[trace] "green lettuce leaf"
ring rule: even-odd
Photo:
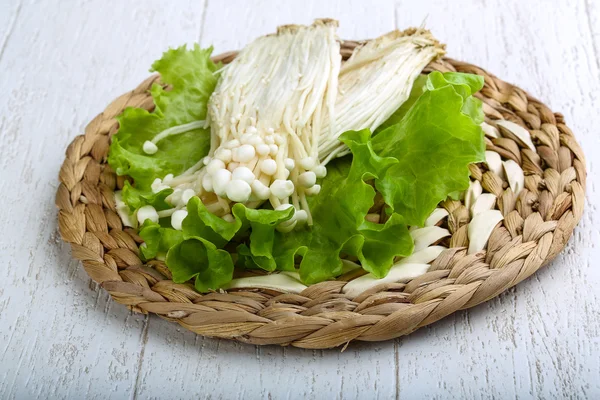
[[[129,183],[127,180],[122,190],[122,200],[129,206],[132,211],[134,211],[145,205],[151,205],[158,211],[172,208],[172,206],[165,201],[166,197],[173,193],[173,189],[170,188],[162,190],[158,193],[154,193],[150,190],[140,190]]]
[[[413,105],[400,122],[387,128],[372,139],[373,150],[381,156],[394,158],[399,162],[387,170],[385,175],[376,181],[376,187],[382,194],[386,203],[410,225],[422,226],[425,220],[440,201],[445,200],[450,193],[467,190],[469,182],[469,164],[483,161],[485,148],[482,130],[480,126],[482,112],[481,102],[471,96],[473,90],[481,87],[483,77],[474,78],[465,74],[443,74],[434,71],[428,77],[425,91]]]
[[[160,73],[162,83],[171,86],[170,91],[157,84],[153,84],[151,92],[155,105],[155,111],[149,112],[140,108],[126,108],[118,118],[120,126],[118,132],[113,136],[108,159],[110,165],[118,175],[128,175],[134,179],[136,189],[148,192],[154,179],[161,178],[170,173],[179,174],[196,163],[209,152],[210,140],[210,131],[206,129],[195,129],[181,134],[168,137],[158,143],[159,151],[151,156],[142,150],[142,144],[167,128],[205,119],[207,112],[207,102],[217,82],[217,67],[210,59],[212,48],[202,49],[196,44],[193,49],[187,50],[184,46],[166,51],[162,58],[154,63],[151,70]]]
[[[140,229],[139,234],[146,244],[140,247],[142,258],[146,261],[158,257],[156,256],[164,257],[171,248],[182,241],[184,236],[182,232],[168,227],[164,227],[157,223],[154,223],[147,219]]]
[[[461,86],[465,86],[469,89],[462,97],[465,98],[477,92],[483,88],[484,84],[484,80],[483,76],[465,73],[451,72],[442,73],[438,71],[434,71],[427,75],[426,84],[427,89],[430,90],[446,86],[449,84],[459,91],[464,90],[458,87]]]
[[[200,237],[192,237],[182,241],[174,246],[167,252],[166,263],[173,276],[173,281],[177,283],[182,283],[195,278],[195,288],[201,292],[217,289],[232,280],[234,264],[231,253],[225,250],[219,249],[211,242]]]
[[[205,206],[198,197],[194,196],[190,200],[187,205],[188,216],[183,220],[182,229],[186,237],[198,237],[203,238],[215,244],[216,247],[222,248],[232,239],[242,226],[242,222],[238,218],[232,223],[228,222],[217,216],[209,212]]]
[[[250,209],[239,203],[233,207],[233,215],[240,221],[246,226],[250,228],[249,247],[247,252],[243,247],[237,249],[248,256],[248,250],[252,257],[252,261],[244,259],[244,262],[247,267],[253,265],[261,269],[271,272],[277,269],[282,270],[295,270],[294,265],[284,265],[278,266],[273,254],[275,250],[276,242],[275,243],[276,226],[282,222],[289,220],[292,216],[294,211],[291,207],[285,210],[255,209]]]
[[[142,256],[147,260],[166,253],[166,262],[176,283],[183,283],[195,278],[195,287],[201,291],[218,288],[231,280],[234,262],[231,253],[223,249],[232,239],[246,235],[250,229],[250,246],[246,254],[252,256],[241,261],[253,268],[261,268],[270,272],[275,270],[277,266],[272,254],[273,253],[275,228],[279,223],[291,218],[293,210],[248,209],[242,204],[236,204],[233,208],[234,222],[228,222],[210,213],[198,197],[192,197],[187,205],[188,216],[183,220],[181,232],[167,226],[162,219],[159,223],[146,222],[140,231],[140,235],[146,243],[142,248]]]
[[[197,290],[204,291],[217,289],[232,279],[233,269],[233,261],[231,253],[222,249],[242,227],[242,223],[238,221],[230,223],[210,213],[197,197],[192,197],[187,205],[188,216],[183,220],[181,232],[165,225],[171,221],[167,218],[161,219],[160,223],[145,222],[140,231],[140,235],[146,244],[141,249],[142,255],[146,260],[154,258],[158,255],[166,255],[166,263],[173,276],[173,281],[177,283],[183,283],[195,278],[195,286]]]
[[[342,135],[341,140],[348,145],[354,155],[350,162],[349,157],[328,165],[328,176],[323,180],[320,194],[308,200],[314,224],[310,228],[298,229],[288,233],[275,232],[274,256],[279,269],[293,269],[296,256],[302,256],[299,273],[303,282],[310,284],[333,278],[342,272],[341,254],[358,257],[364,269],[379,277],[385,276],[391,267],[394,257],[409,255],[413,249],[413,243],[406,224],[400,215],[395,214],[384,224],[376,224],[366,221],[365,217],[374,202],[375,189],[365,181],[378,178],[397,161],[391,158],[381,157],[374,153],[371,147],[369,129],[357,132],[353,131]]]
[[[443,74],[438,71],[435,71],[427,76],[426,90],[434,90],[451,85],[463,99],[464,103],[462,108],[462,112],[472,118],[475,124],[480,125],[484,120],[484,115],[481,101],[471,96],[483,88],[484,82],[484,78],[478,75],[461,73],[449,72]]]
[[[475,123],[480,124],[484,118],[480,100],[471,97],[471,95],[481,90],[484,84],[484,78],[478,75],[452,72],[442,73],[435,71],[427,75],[420,75],[414,82],[408,99],[381,125],[374,132],[374,136],[381,132],[387,128],[400,122],[418,99],[426,90],[431,90],[451,84],[455,87],[465,102],[462,112],[472,117]]]

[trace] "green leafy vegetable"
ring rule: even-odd
[[[127,180],[122,190],[122,200],[129,206],[132,211],[134,211],[145,205],[151,205],[157,210],[165,210],[173,207],[164,200],[174,191],[171,188],[165,189],[157,193],[153,193],[152,191],[145,190],[141,190],[131,185]]]
[[[274,243],[275,226],[292,217],[293,209],[279,211],[263,209],[259,210],[249,209],[239,203],[233,207],[234,222],[228,222],[210,213],[202,203],[198,197],[192,197],[187,205],[188,216],[184,219],[181,231],[148,221],[143,226],[139,233],[146,243],[142,248],[142,255],[147,260],[166,253],[166,262],[173,275],[174,282],[182,283],[194,278],[196,288],[201,291],[218,288],[231,280],[234,262],[229,251],[222,250],[233,238],[242,236],[250,229],[252,256],[248,261],[252,267],[274,272],[277,266],[272,255]]]
[[[108,161],[117,174],[130,176],[134,179],[136,188],[140,191],[148,191],[153,180],[158,177],[162,178],[169,173],[178,174],[186,170],[208,153],[210,142],[210,131],[206,129],[195,129],[181,134],[168,137],[160,142],[158,152],[151,156],[146,154],[142,148],[143,143],[170,127],[205,119],[208,100],[217,82],[216,71],[218,67],[210,59],[212,48],[202,49],[196,44],[192,50],[186,50],[185,46],[165,52],[162,58],[154,63],[151,70],[160,73],[162,82],[173,87],[170,91],[155,83],[150,90],[156,107],[152,113],[140,108],[127,108],[118,119],[120,125],[119,130],[112,140]]]
[[[376,224],[366,221],[365,217],[373,203],[375,190],[365,181],[383,176],[386,170],[398,161],[391,158],[383,158],[374,153],[370,144],[370,131],[365,130],[357,132],[346,132],[340,139],[349,146],[353,154],[352,162],[345,158],[328,167],[328,175],[323,182],[321,193],[309,201],[313,219],[312,227],[285,233],[276,233],[275,257],[278,265],[283,269],[293,268],[295,255],[302,255],[300,266],[300,275],[303,282],[311,284],[337,276],[342,271],[341,253],[358,257],[364,269],[380,277],[385,276],[389,270],[395,257],[410,255],[414,246],[405,223],[399,215],[395,214],[384,224]]]
[[[471,96],[472,90],[480,88],[483,83],[482,78],[462,77],[466,74],[453,74],[448,77],[438,72],[433,72],[428,76],[427,89],[414,104],[399,123],[389,127],[372,139],[373,149],[380,155],[386,157],[395,157],[399,162],[389,169],[383,178],[376,181],[376,186],[393,210],[404,217],[407,224],[421,226],[438,203],[446,198],[451,193],[467,189],[469,182],[468,164],[483,161],[485,148],[482,131],[480,126],[481,102]]]
[[[294,211],[291,207],[285,210],[250,209],[239,203],[233,207],[233,213],[237,220],[242,220],[245,224],[251,228],[250,238],[250,246],[249,250],[252,257],[252,264],[264,270],[271,272],[277,269],[284,270],[295,270],[294,264],[286,266],[282,265],[278,267],[277,263],[273,255],[276,243],[275,238],[276,233],[275,228],[279,224],[290,219]]]
[[[224,247],[234,236],[238,232],[242,226],[242,222],[237,218],[233,223],[228,222],[217,216],[209,212],[198,197],[194,197],[187,203],[188,216],[183,220],[182,229],[186,237],[196,237],[203,238],[213,243],[220,248]]]
[[[157,223],[154,223],[147,219],[139,231],[140,238],[144,239],[145,246],[140,247],[141,254],[146,261],[160,256],[164,257],[171,248],[182,241],[184,236],[183,232],[167,227],[163,227]]]
[[[166,262],[173,276],[173,281],[181,283],[189,280],[195,278],[195,286],[198,291],[205,292],[211,289],[217,289],[232,280],[234,266],[231,254],[225,250],[219,249],[211,242],[199,237],[192,237],[181,242],[172,247],[167,254]]]

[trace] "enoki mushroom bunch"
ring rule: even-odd
[[[198,195],[210,212],[232,222],[231,208],[234,203],[242,203],[251,208],[258,208],[268,201],[274,209],[295,208],[294,218],[279,225],[279,231],[288,231],[312,221],[307,197],[319,195],[320,189],[318,180],[325,177],[327,163],[337,156],[347,154],[348,149],[337,139],[344,131],[368,128],[375,131],[408,97],[414,81],[425,66],[444,51],[428,31],[422,29],[390,33],[357,48],[349,60],[342,65],[339,42],[336,37],[337,22],[332,20],[318,20],[311,26],[281,26],[275,34],[259,38],[242,50],[233,62],[221,69],[219,81],[209,101],[207,120],[169,128],[144,144],[143,150],[150,155],[160,150],[159,142],[166,137],[202,127],[211,127],[211,147],[208,155],[179,176],[168,175],[154,181],[152,188],[155,193],[170,187],[175,191],[166,199],[174,208],[158,212],[148,205],[137,212],[140,224],[147,218],[154,220],[170,215],[172,226],[178,230],[187,214],[185,206],[191,197]]]

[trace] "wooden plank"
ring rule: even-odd
[[[340,0],[328,1],[318,1],[314,0],[282,3],[274,0],[261,0],[250,2],[242,0],[230,0],[223,2],[209,0],[206,15],[204,19],[205,24],[202,30],[202,46],[213,45],[218,53],[241,48],[252,39],[262,35],[274,32],[277,26],[287,24],[309,24],[316,18],[334,18],[340,21],[339,37],[345,39],[363,39],[380,35],[393,29],[394,25],[393,2],[389,0],[378,1],[376,8],[371,3],[357,0],[347,1]]]
[[[119,1],[93,1],[74,7],[72,2],[56,1],[39,2],[25,1],[0,5],[0,67],[2,71],[0,105],[0,187],[3,202],[0,223],[4,231],[0,238],[0,342],[0,398],[124,398],[133,393],[145,337],[145,316],[131,314],[126,308],[113,302],[106,293],[93,285],[79,264],[71,259],[68,245],[63,244],[58,235],[54,194],[57,187],[57,176],[67,144],[114,98],[135,86],[148,75],[148,66],[165,48],[198,39],[198,24],[203,8],[202,3],[190,1],[165,9],[164,2],[127,3]]]

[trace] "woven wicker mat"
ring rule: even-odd
[[[106,162],[110,138],[119,128],[115,118],[127,107],[138,107],[153,110],[153,102],[148,89],[160,78],[154,75],[141,83],[136,89],[117,98],[86,127],[84,135],[77,136],[69,146],[60,172],[56,203],[59,210],[59,228],[63,239],[71,244],[72,255],[81,261],[89,276],[111,294],[114,300],[142,313],[155,313],[201,335],[233,339],[248,343],[291,345],[304,348],[331,348],[354,340],[380,341],[399,337],[438,320],[458,310],[469,308],[492,298],[528,277],[558,254],[566,244],[583,212],[586,171],[583,152],[560,114],[556,113],[520,89],[499,79],[476,66],[446,58],[430,64],[426,70],[455,71],[479,74],[485,77],[485,86],[478,96],[483,102],[487,123],[500,119],[510,120],[528,129],[536,146],[537,153],[506,137],[490,140],[486,148],[520,164],[525,174],[525,187],[516,197],[503,179],[480,165],[472,165],[472,178],[480,181],[484,191],[497,195],[497,206],[505,218],[493,230],[485,250],[467,256],[469,212],[459,201],[443,204],[450,214],[442,222],[453,235],[443,243],[448,247],[433,263],[428,272],[409,282],[382,284],[350,299],[341,292],[346,281],[338,280],[312,285],[299,294],[282,293],[263,289],[248,289],[206,294],[197,293],[191,284],[175,284],[163,262],[152,261],[144,265],[139,257],[138,246],[142,242],[134,229],[124,228],[115,210],[113,191],[123,186],[124,178],[116,176]],[[341,53],[347,58],[357,42],[344,42]],[[234,52],[215,57],[226,64],[236,56]]]

